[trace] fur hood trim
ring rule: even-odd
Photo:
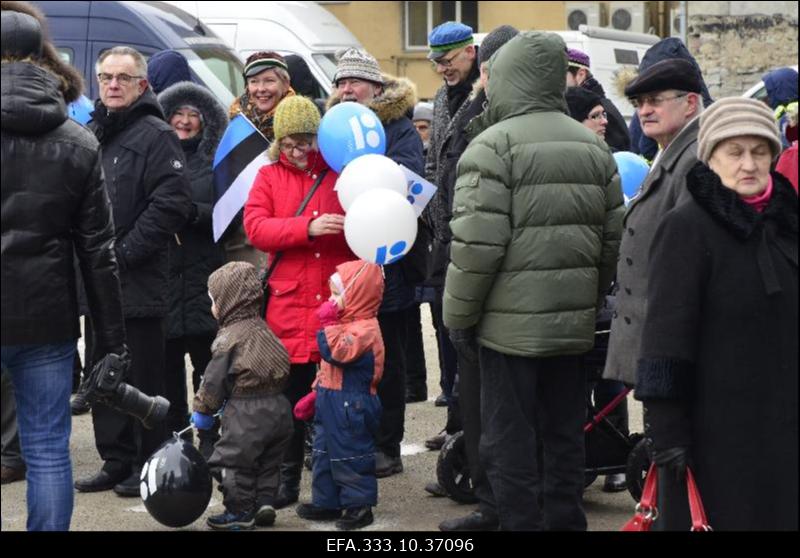
[[[409,116],[409,112],[412,111],[417,101],[416,85],[406,78],[395,77],[387,74],[382,74],[384,81],[382,94],[371,101],[368,107],[375,112],[383,124],[389,123]],[[342,102],[338,94],[334,92],[327,102],[326,111]]]
[[[228,120],[225,108],[218,101],[206,88],[192,82],[184,81],[171,85],[158,95],[158,100],[162,107],[168,123],[172,114],[180,107],[184,105],[190,105],[196,107],[202,113],[204,124],[202,133],[203,137],[198,147],[198,152],[205,158],[213,161],[216,149],[228,124]]]
[[[623,98],[626,98],[624,91],[627,86],[638,76],[638,68],[631,66],[625,66],[615,72],[612,79],[612,83],[617,95]]]
[[[42,57],[36,60],[26,60],[34,63],[56,76],[60,82],[59,90],[62,94],[66,103],[71,103],[79,98],[84,89],[84,82],[77,69],[62,61],[50,40],[46,17],[38,8],[26,2],[2,1],[0,7],[3,11],[12,11],[27,14],[37,19],[41,26],[44,40]],[[3,59],[3,63],[17,60]]]

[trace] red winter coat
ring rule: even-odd
[[[253,246],[269,254],[271,262],[274,252],[282,251],[283,255],[269,281],[270,295],[266,318],[267,324],[286,347],[292,364],[318,362],[320,357],[315,335],[321,326],[315,310],[330,296],[328,281],[337,265],[356,258],[347,245],[343,234],[322,236],[311,239],[308,235],[308,226],[313,219],[325,213],[345,215],[333,188],[339,175],[329,168],[320,153],[310,172],[297,169],[281,154],[278,162],[261,168],[256,178],[245,206],[244,225],[246,233]],[[326,169],[330,169],[301,216],[294,216],[316,180],[318,173]]]

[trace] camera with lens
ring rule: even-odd
[[[86,398],[91,403],[99,402],[121,412],[131,415],[140,420],[145,428],[151,429],[158,423],[165,419],[170,404],[168,400],[160,396],[148,396],[136,388],[124,382],[123,379],[130,366],[130,356],[126,349],[121,355],[110,353],[104,356],[93,368],[90,376],[86,382]]]

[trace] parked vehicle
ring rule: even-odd
[[[330,95],[336,67],[335,53],[341,49],[353,47],[363,48],[354,35],[330,12],[314,2],[303,1],[287,2],[256,2],[172,1],[168,4],[176,6],[195,16],[235,49],[244,60],[253,52],[273,50],[284,55],[293,54],[302,57],[314,77],[318,91],[314,92],[313,98],[326,98]]]
[[[209,88],[224,106],[229,106],[235,97],[242,93],[244,85],[241,76],[243,64],[233,49],[207,27],[180,9],[162,2],[114,1],[33,1],[46,14],[52,41],[63,58],[82,72],[87,85],[87,96],[95,100],[99,95],[95,71],[95,62],[103,51],[119,45],[130,46],[137,49],[147,58],[159,51],[169,49],[177,50],[187,58],[194,79]]]
[[[568,48],[576,48],[590,55],[592,73],[604,88],[606,96],[613,102],[628,123],[635,112],[633,107],[626,98],[619,95],[613,83],[616,72],[626,66],[638,67],[645,52],[661,39],[655,35],[622,31],[605,28],[580,25],[578,31],[553,31],[563,38]],[[487,33],[475,34],[476,44],[480,43]]]

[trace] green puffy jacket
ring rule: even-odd
[[[607,145],[599,137],[568,116],[564,95],[567,60],[564,41],[554,33],[528,32],[513,38],[489,62],[488,109],[470,125],[475,132],[483,130],[471,143],[459,161],[453,206],[451,258],[446,277],[444,300],[444,323],[451,330],[477,326],[478,343],[501,353],[529,357],[581,354],[593,347],[597,301],[608,291],[613,279],[622,230],[623,198],[616,164]]]

